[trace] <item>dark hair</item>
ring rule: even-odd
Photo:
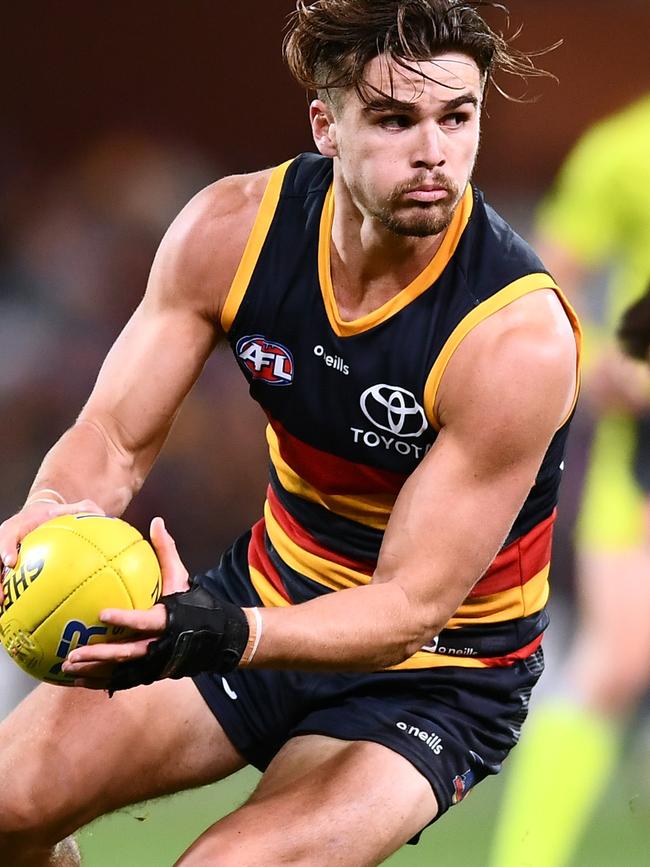
[[[525,79],[529,76],[546,76],[550,74],[536,67],[532,58],[553,49],[556,45],[535,53],[523,53],[513,48],[503,35],[491,29],[478,11],[481,6],[499,10],[507,16],[507,8],[500,3],[448,0],[311,0],[298,0],[295,11],[290,17],[284,48],[285,57],[295,79],[308,90],[316,91],[320,97],[332,101],[332,91],[354,87],[362,102],[369,104],[386,95],[379,92],[364,80],[365,67],[375,56],[384,55],[403,68],[418,72],[410,64],[427,60],[444,50],[455,50],[466,54],[475,60],[487,86],[493,79],[496,70]],[[494,85],[506,98],[513,99],[499,85]]]
[[[618,329],[617,334],[621,347],[625,353],[636,359],[644,361],[650,360],[650,285],[645,294],[625,311]]]

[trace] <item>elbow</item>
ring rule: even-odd
[[[420,602],[414,602],[410,600],[407,593],[401,587],[404,604],[402,611],[402,627],[399,631],[400,639],[394,653],[394,658],[387,665],[396,665],[405,661],[423,648],[433,645],[436,637],[443,628],[448,619],[437,606],[429,605],[424,605]]]
[[[404,637],[397,643],[386,649],[374,662],[372,670],[390,668],[400,664],[406,661],[423,648],[427,648],[433,645],[436,636],[441,629],[429,628],[426,630],[414,630],[413,634]]]
[[[435,642],[436,637],[442,629],[442,625],[432,624],[428,624],[418,630],[417,634],[406,643],[403,649],[403,658],[399,661],[404,661],[416,653],[424,648],[430,648]]]

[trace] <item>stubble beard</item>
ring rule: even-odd
[[[451,223],[456,209],[462,196],[460,188],[450,178],[435,176],[431,182],[445,189],[447,193],[446,198],[433,202],[424,202],[410,201],[406,206],[402,200],[403,195],[418,189],[427,179],[419,179],[400,185],[393,191],[385,205],[373,212],[373,216],[377,218],[386,229],[399,236],[424,238],[438,235],[447,229]],[[409,212],[400,214],[400,210]]]

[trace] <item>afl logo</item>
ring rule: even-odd
[[[255,380],[260,380],[271,385],[289,385],[293,382],[294,366],[293,356],[290,351],[281,344],[270,341],[260,335],[244,336],[236,343],[236,353],[238,358]]]
[[[364,391],[360,399],[361,408],[365,416],[378,428],[401,437],[418,437],[427,429],[428,423],[423,409],[417,401],[413,393],[401,387],[384,384],[377,384]]]

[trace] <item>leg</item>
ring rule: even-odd
[[[224,777],[246,764],[222,730],[191,680],[167,681],[117,694],[110,700],[105,693],[41,685],[0,725],[0,780],[0,865],[15,867],[40,867],[47,864],[62,867],[77,864],[71,844],[62,844],[54,856],[53,851],[57,844],[92,819],[128,804],[204,784]]]
[[[272,762],[250,800],[243,806],[208,829],[178,862],[178,867],[200,867],[210,865],[224,867],[255,867],[260,864],[294,864],[303,867],[364,867],[379,864],[432,820],[437,812],[437,803],[430,784],[405,758],[377,743],[338,740],[320,735],[304,735],[289,741]]]
[[[629,424],[616,418],[600,425],[581,517],[577,565],[578,621],[562,679],[561,693],[534,712],[508,774],[508,781],[490,864],[494,867],[518,867],[525,862],[532,867],[562,867],[568,863],[607,784],[619,752],[622,724],[650,682],[650,558],[647,545],[648,527],[644,522],[644,497],[631,473],[633,438]]]
[[[576,641],[567,664],[567,682],[580,703],[605,717],[622,718],[634,709],[650,681],[650,556],[646,547],[640,546],[631,550],[612,552],[583,552],[580,556],[579,610],[581,615]]]
[[[568,660],[561,693],[534,711],[510,770],[502,814],[494,845],[492,867],[514,867],[524,862],[533,867],[559,867],[568,863],[611,776],[619,752],[624,715],[636,704],[650,681],[650,631],[647,624],[650,607],[650,566],[644,551],[581,555],[582,579],[589,587],[581,586],[580,620],[575,643]]]

